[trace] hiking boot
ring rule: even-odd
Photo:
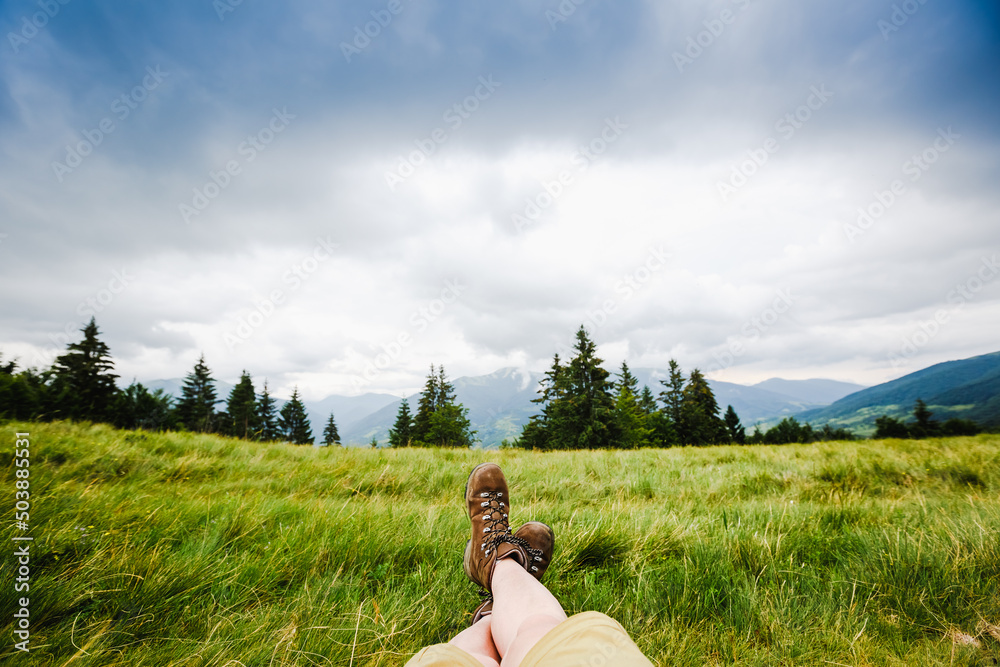
[[[526,540],[511,534],[508,521],[509,497],[507,484],[500,467],[492,463],[485,463],[474,468],[469,477],[465,491],[466,504],[471,524],[471,538],[467,544],[464,559],[464,569],[469,578],[487,592],[492,592],[491,580],[497,561],[506,558],[513,558],[528,570],[531,564]]]
[[[551,528],[542,522],[528,522],[519,527],[514,533],[515,537],[525,540],[528,545],[529,565],[527,569],[539,582],[550,563],[553,556],[555,535]],[[491,594],[486,594],[485,598],[473,613],[473,625],[492,612],[493,602]],[[467,546],[467,553],[471,545],[471,541]]]

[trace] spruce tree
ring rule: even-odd
[[[437,406],[438,394],[438,377],[435,372],[435,366],[432,364],[426,380],[424,389],[419,397],[417,411],[413,421],[412,438],[414,442],[426,442],[431,425],[430,420]]]
[[[323,434],[323,444],[327,446],[340,445],[341,443],[339,434],[335,422],[333,413],[331,413],[325,426]]]
[[[182,396],[177,405],[177,415],[179,420],[187,430],[201,432],[211,432],[214,428],[216,419],[215,406],[218,402],[213,378],[202,354],[192,371],[186,376],[182,390]]]
[[[666,388],[660,393],[660,400],[664,406],[662,411],[670,421],[676,439],[681,442],[687,441],[687,436],[682,426],[682,410],[684,383],[683,375],[677,361],[672,358],[669,362],[669,373],[667,381],[661,380],[661,384]]]
[[[559,354],[555,353],[552,365],[540,382],[539,397],[531,399],[532,403],[541,404],[541,412],[530,417],[528,423],[522,428],[522,432],[516,443],[517,447],[527,449],[549,449],[551,445],[550,440],[549,418],[552,404],[560,399],[564,395],[565,387],[563,368],[560,362]]]
[[[646,416],[651,416],[658,411],[658,405],[655,396],[647,385],[644,385],[639,397],[638,403],[640,408]]]
[[[455,400],[454,384],[448,382],[443,364],[439,366],[439,371],[436,385],[435,400],[435,410],[445,406],[452,405]]]
[[[404,398],[401,403],[393,427],[389,430],[388,437],[390,447],[407,447],[413,445],[413,419],[409,408],[408,401]]]
[[[231,391],[227,404],[226,419],[226,430],[228,435],[243,439],[250,439],[258,431],[256,395],[250,375],[244,370],[238,383]]]
[[[913,413],[916,423],[908,426],[909,432],[911,438],[919,439],[937,435],[940,429],[940,424],[936,421],[930,418],[934,415],[928,408],[924,400],[919,398],[916,401]]]
[[[714,444],[729,441],[725,423],[719,416],[719,408],[713,392],[700,370],[693,369],[683,391],[680,427],[687,439],[683,444],[701,445]]]
[[[412,444],[454,447],[467,447],[472,445],[475,432],[471,430],[466,410],[459,404],[455,404],[454,387],[447,379],[443,365],[436,372],[433,363],[424,388],[420,396],[417,413],[410,431]]]
[[[296,386],[293,391],[292,397],[280,410],[279,426],[286,440],[296,445],[313,444],[314,438],[312,434],[311,426],[303,404],[300,400]]]
[[[53,364],[52,373],[53,377],[52,394],[58,406],[59,415],[75,420],[88,420],[98,422],[110,421],[117,388],[115,382],[119,375],[113,374],[114,365],[108,346],[98,338],[100,332],[93,317],[81,330],[84,338],[78,343],[72,343],[67,346],[68,352],[58,357]]]
[[[637,380],[628,368],[627,363],[623,361],[618,381],[616,382],[615,413],[617,418],[620,435],[618,446],[627,449],[634,449],[650,446],[650,438],[653,432],[647,425],[647,416],[640,406],[636,396]]]
[[[467,417],[467,410],[460,405],[449,403],[440,407],[431,417],[429,431],[425,442],[430,445],[444,447],[462,447],[469,448],[473,445],[475,433],[471,428],[471,424]]]
[[[278,424],[278,417],[276,405],[276,401],[270,396],[268,389],[267,381],[265,381],[262,392],[255,406],[255,419],[258,427],[255,435],[255,439],[260,441],[269,442],[276,440],[280,434]]]
[[[620,434],[615,414],[615,402],[610,390],[609,373],[600,365],[604,362],[596,356],[596,347],[582,324],[576,333],[575,355],[565,369],[565,395],[552,404],[549,420],[550,437],[555,449],[591,449],[612,447],[617,444]]]
[[[728,404],[724,419],[728,434],[731,442],[735,442],[742,445],[746,443],[746,434],[745,429],[741,423],[739,418],[732,406]]]

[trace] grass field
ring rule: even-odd
[[[2,430],[3,512],[7,546],[0,555],[3,642],[0,663],[23,665],[402,665],[420,646],[445,640],[467,625],[478,597],[460,569],[467,528],[461,498],[468,470],[485,459],[502,464],[511,486],[512,523],[540,519],[554,526],[558,544],[546,583],[568,611],[602,610],[621,622],[658,665],[996,665],[1000,650],[1000,435],[925,441],[870,441],[808,445],[556,453],[345,449],[261,445],[202,435],[133,433],[92,425],[7,423]],[[14,542],[14,432],[31,432],[30,654],[15,651],[11,610],[16,610]]]

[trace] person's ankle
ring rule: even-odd
[[[524,567],[515,557],[508,557],[497,561],[494,567],[491,579],[491,588],[499,577],[501,580],[506,577],[517,576],[516,572],[526,572]]]

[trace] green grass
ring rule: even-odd
[[[468,471],[483,459],[500,462],[511,485],[513,523],[536,519],[552,524],[557,536],[556,555],[545,582],[570,613],[598,609],[621,621],[644,651],[659,665],[996,665],[1000,653],[1000,435],[921,441],[873,441],[787,446],[551,453],[420,450],[321,449],[253,444],[201,435],[129,433],[91,424],[5,424],[0,464],[4,472],[3,514],[8,546],[13,544],[14,431],[30,431],[32,502],[31,654],[14,652],[10,611],[15,608],[12,546],[0,553],[0,591],[4,612],[0,661],[26,665],[401,665],[423,645],[444,641],[467,625],[478,598],[460,569],[467,528],[461,498]],[[979,648],[953,642],[956,631],[977,638]]]

